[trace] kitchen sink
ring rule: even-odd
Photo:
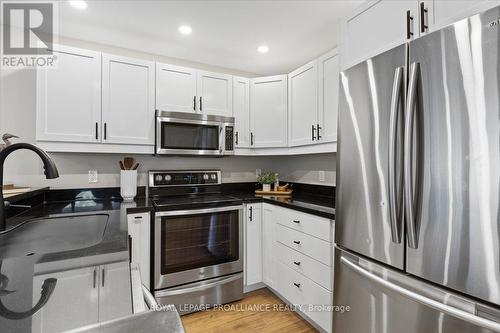
[[[47,218],[43,218],[30,220],[10,230],[0,234],[0,259],[24,256],[57,253],[87,248],[99,244],[103,239],[104,234],[109,218],[109,214],[91,214],[89,215],[82,215],[60,216]]]

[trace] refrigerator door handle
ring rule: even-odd
[[[410,67],[410,71],[408,91],[404,129],[404,185],[405,217],[408,236],[408,246],[414,249],[418,247],[418,237],[415,218],[414,203],[413,176],[412,167],[413,169],[412,157],[413,149],[413,134],[415,110],[417,99],[417,86],[419,71],[419,63],[412,63]]]
[[[500,331],[500,323],[475,315],[475,313],[456,308],[433,299],[426,296],[410,290],[387,280],[372,273],[359,266],[358,264],[354,263],[342,255],[340,259],[342,264],[366,278],[382,286],[387,289],[404,296],[411,300],[432,308],[436,310],[459,319],[493,331]],[[468,301],[465,305],[465,306],[469,305]]]
[[[388,152],[389,156],[389,179],[389,207],[392,241],[395,243],[401,243],[401,229],[399,215],[398,202],[398,198],[402,197],[398,192],[398,184],[401,189],[401,181],[402,179],[399,173],[396,175],[398,169],[396,168],[397,160],[397,154],[396,154],[398,134],[401,104],[402,100],[403,82],[403,67],[399,67],[395,69],[391,101],[389,136],[389,148]]]

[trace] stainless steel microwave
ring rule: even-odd
[[[217,156],[230,155],[234,154],[234,117],[229,117],[189,113],[160,111],[156,110],[156,134],[155,151],[157,155],[202,155]]]

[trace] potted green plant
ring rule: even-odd
[[[263,186],[262,190],[268,192],[271,190],[271,184],[272,184],[276,183],[277,173],[273,172],[263,172],[265,173],[261,173],[257,178],[257,181]]]

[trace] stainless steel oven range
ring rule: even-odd
[[[240,199],[221,194],[221,174],[219,170],[210,171],[149,171],[148,194],[155,208],[155,215],[153,240],[154,248],[154,296],[160,304],[175,304],[181,313],[188,313],[211,306],[234,301],[243,298],[243,225],[243,207]]]

